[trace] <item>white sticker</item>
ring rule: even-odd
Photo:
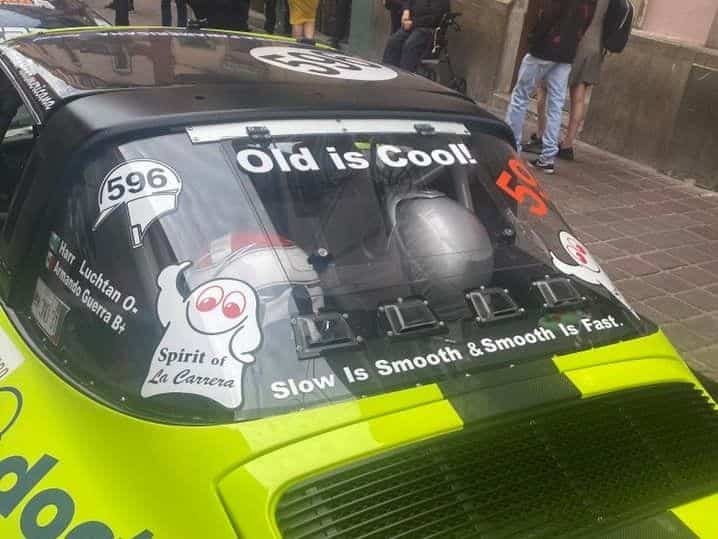
[[[38,279],[36,285],[35,291],[31,307],[31,311],[37,323],[55,345],[59,343],[60,332],[63,323],[66,316],[69,311],[69,307],[60,300],[42,279]]]
[[[258,320],[258,298],[254,289],[243,281],[225,278],[211,280],[195,288],[185,300],[178,290],[177,282],[180,275],[191,263],[185,262],[179,265],[168,266],[158,276],[157,283],[160,290],[157,301],[157,314],[165,332],[153,355],[149,371],[141,390],[142,397],[173,393],[201,395],[211,399],[230,409],[242,406],[242,377],[245,366],[254,362],[253,352],[259,348],[262,338]]]
[[[279,68],[311,75],[341,79],[361,81],[380,81],[393,79],[399,76],[397,72],[383,65],[335,52],[315,49],[283,46],[268,46],[251,49],[250,54],[256,59]]]
[[[139,159],[126,162],[114,168],[103,180],[98,195],[99,215],[93,226],[93,231],[97,229],[108,216],[120,206],[125,205],[129,221],[130,242],[133,248],[141,247],[148,226],[160,217],[176,210],[178,198],[182,188],[182,180],[172,168],[162,162],[146,159]]]
[[[564,249],[569,255],[578,265],[572,265],[564,263],[552,252],[550,253],[553,265],[561,272],[565,274],[574,276],[587,283],[600,286],[606,289],[630,311],[639,319],[639,314],[630,306],[624,297],[585,246],[576,238],[571,234],[565,231],[561,231],[559,237],[561,243]]]

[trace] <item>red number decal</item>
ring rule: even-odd
[[[513,174],[507,171],[503,171],[497,180],[496,185],[519,204],[523,204],[528,200],[533,202],[529,212],[540,217],[547,215],[548,207],[545,201],[546,196],[544,192],[540,190],[538,182],[524,165],[518,159],[511,159],[507,165]],[[511,184],[514,178],[516,186],[512,188]]]

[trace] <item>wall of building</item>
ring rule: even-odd
[[[718,0],[647,0],[641,27],[644,31],[674,39],[690,44],[704,46],[708,41],[712,26],[718,12]]]
[[[635,30],[628,47],[622,54],[609,57],[605,63],[600,84],[594,89],[585,127],[581,135],[582,140],[634,160],[645,163],[674,176],[693,180],[699,185],[714,189],[718,188],[718,110],[715,104],[718,93],[718,50],[685,45],[661,39],[641,31]]]

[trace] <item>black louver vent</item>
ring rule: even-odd
[[[598,534],[624,522],[659,512],[710,492],[718,486],[718,414],[701,392],[686,384],[669,384],[621,392],[557,407],[536,410],[507,422],[472,428],[387,453],[304,482],[291,488],[279,501],[276,517],[284,539],[485,538],[523,537],[544,538]]]

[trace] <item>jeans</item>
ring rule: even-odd
[[[187,23],[187,7],[186,0],[175,0],[177,8],[177,27],[186,27]],[[161,0],[161,20],[162,26],[172,26],[171,0]]]
[[[544,80],[547,94],[547,120],[545,132],[542,140],[543,148],[541,156],[542,160],[547,163],[553,163],[559,151],[559,142],[563,105],[566,97],[568,81],[571,70],[571,64],[542,60],[527,53],[522,62],[517,82],[512,93],[509,107],[506,116],[506,121],[512,129],[519,151],[521,150],[521,142],[523,134],[523,126],[530,98],[536,89],[537,83]]]
[[[433,30],[429,28],[416,28],[409,32],[402,29],[396,32],[390,36],[385,49],[383,57],[383,62],[387,64],[393,65],[412,72],[416,72],[420,61],[426,52],[432,40]]]

